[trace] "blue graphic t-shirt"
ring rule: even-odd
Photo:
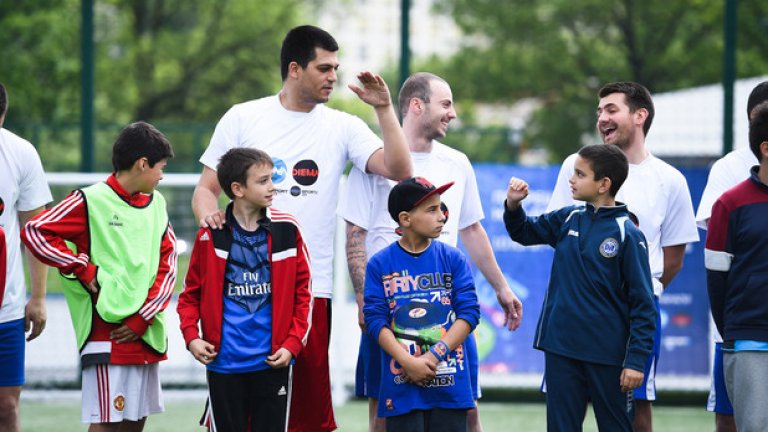
[[[270,269],[268,255],[268,245],[267,228],[261,224],[255,232],[245,231],[232,217],[233,231],[233,240],[225,273],[223,317],[223,325],[220,351],[215,361],[208,365],[208,369],[220,373],[243,373],[269,369],[265,361],[271,352],[272,304]]]
[[[372,257],[366,271],[364,315],[368,331],[377,341],[382,328],[387,327],[392,331],[402,347],[415,356],[421,355],[444,336],[456,319],[465,319],[473,329],[479,321],[479,308],[472,275],[467,260],[459,250],[438,241],[433,241],[425,251],[417,256],[407,253],[395,242]],[[405,382],[400,365],[382,350],[382,373],[379,397],[378,415],[382,417],[401,415],[416,409],[427,410],[435,408],[468,409],[474,406],[468,365],[463,344],[450,353],[445,361],[438,365],[437,376],[424,388]]]

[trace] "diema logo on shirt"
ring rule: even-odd
[[[297,183],[303,186],[308,186],[313,184],[317,181],[319,174],[319,170],[317,164],[312,160],[301,160],[295,164],[292,170],[292,176]]]
[[[272,178],[273,183],[277,184],[282,182],[286,177],[288,173],[286,164],[283,160],[275,157],[272,158],[274,164]]]

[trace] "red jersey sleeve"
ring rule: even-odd
[[[297,229],[297,235],[296,246],[297,250],[296,279],[296,286],[294,296],[294,310],[291,328],[288,337],[284,343],[283,346],[291,352],[295,358],[306,344],[310,329],[312,320],[313,297],[311,285],[310,260],[309,254],[306,245],[303,240],[300,230]]]
[[[78,279],[86,284],[90,283],[96,276],[96,268],[90,261],[88,248],[89,244],[86,208],[82,191],[76,190],[55,206],[39,214],[26,224],[21,231],[21,240],[27,247],[42,263],[58,268],[63,274],[74,274]],[[67,245],[66,240],[74,243],[76,247],[76,253]]]

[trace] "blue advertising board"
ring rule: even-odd
[[[523,204],[527,213],[533,215],[541,214],[546,209],[560,166],[532,167],[491,164],[474,164],[485,218],[482,223],[487,232],[499,264],[510,286],[524,304],[524,317],[522,325],[515,333],[503,329],[504,315],[498,305],[493,289],[475,268],[476,280],[483,318],[477,332],[481,372],[517,374],[542,374],[544,369],[543,354],[532,347],[537,321],[548,283],[554,251],[548,246],[523,247],[509,238],[503,225],[503,207],[508,179],[513,176],[524,179],[529,185],[530,194]],[[703,236],[702,241],[689,245],[686,251],[683,268],[660,299],[662,324],[661,355],[658,368],[658,375],[707,376],[709,370],[710,342],[706,277],[703,261]],[[695,208],[698,203],[707,178],[708,169],[703,168],[680,169],[687,179]]]

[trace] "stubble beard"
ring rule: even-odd
[[[431,123],[424,121],[421,126],[422,134],[427,140],[431,141],[444,138],[446,134],[438,127]]]
[[[623,134],[623,132],[620,136],[621,131],[618,129],[616,129],[613,134],[612,139],[613,137],[613,142],[607,142],[604,136],[603,139],[603,144],[614,145],[623,151],[627,150],[630,146],[630,141],[627,134]]]

